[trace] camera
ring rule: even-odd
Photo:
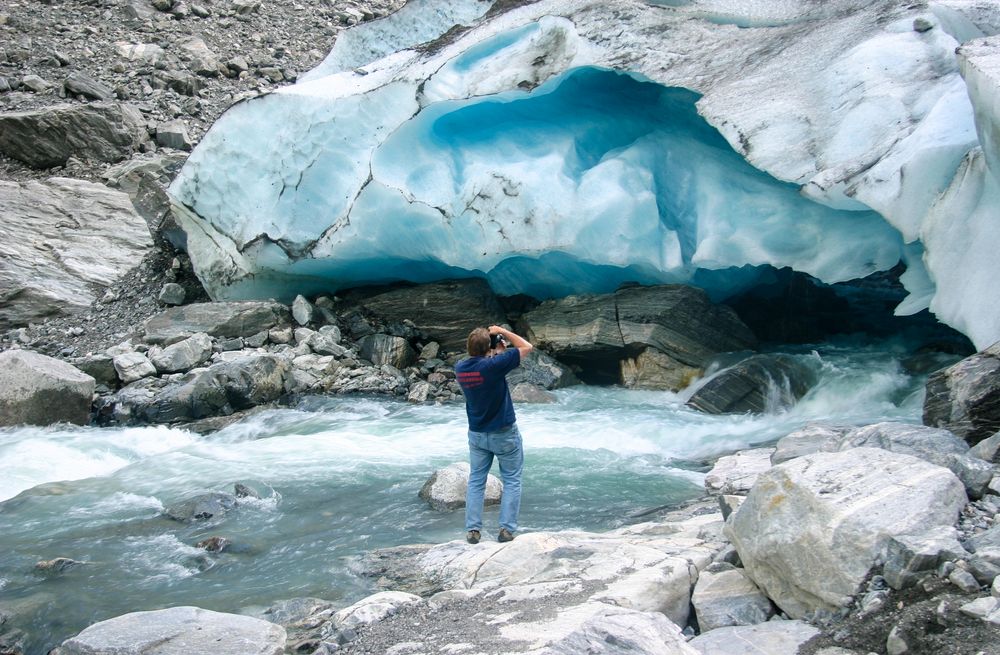
[[[490,334],[490,350],[495,349],[501,344],[505,347],[507,347],[507,342],[502,335],[498,334]]]

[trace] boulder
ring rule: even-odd
[[[169,609],[131,613],[91,625],[76,636],[65,641],[53,651],[53,655],[93,655],[97,653],[114,653],[118,655],[189,655],[193,653],[211,653],[215,655],[284,655],[286,632],[280,626],[247,616],[221,613],[193,607],[174,607]]]
[[[157,375],[157,369],[149,359],[143,353],[137,352],[128,352],[113,356],[113,364],[119,378],[123,384],[129,384],[150,376]]]
[[[781,464],[760,475],[747,498],[726,524],[725,532],[735,546],[748,575],[784,612],[794,618],[834,613],[847,605],[894,535],[924,533],[936,527],[953,525],[967,500],[963,485],[949,470],[907,455],[869,448],[856,448],[836,453],[815,453]]]
[[[186,296],[186,291],[180,284],[169,282],[164,284],[158,296],[159,301],[167,305],[179,305],[183,304]]]
[[[156,127],[155,139],[158,146],[178,150],[190,151],[193,147],[193,142],[188,132],[186,124],[179,119],[159,123]]]
[[[170,308],[148,319],[144,325],[145,339],[148,343],[169,344],[202,332],[215,337],[236,337],[251,336],[259,332],[288,324],[291,317],[286,306],[272,302],[210,302],[206,303],[195,303],[179,307]]]
[[[978,443],[969,450],[969,455],[988,462],[996,463],[1000,463],[1000,431],[993,435],[984,439]]]
[[[545,302],[523,316],[527,339],[564,362],[578,365],[614,382],[618,381],[621,361],[634,356],[635,351],[650,347],[689,367],[700,367],[717,353],[753,348],[757,340],[729,307],[712,303],[701,289],[680,285],[622,288],[612,294],[571,296]]]
[[[108,169],[104,174],[109,186],[120,189],[129,195],[136,212],[146,221],[149,231],[155,238],[165,240],[179,250],[186,250],[186,237],[174,219],[166,191],[167,186],[186,159],[187,155],[183,153],[170,152],[141,155]]]
[[[429,503],[433,508],[439,511],[448,511],[463,507],[466,503],[466,493],[470,471],[470,466],[468,462],[458,462],[438,470],[427,480],[419,492],[418,496]],[[485,494],[485,505],[495,505],[500,503],[503,485],[499,479],[490,473],[487,479]]]
[[[817,373],[802,361],[788,356],[764,354],[753,356],[719,372],[698,388],[687,402],[687,406],[710,414],[737,413],[764,413],[788,408],[808,392],[817,381]]]
[[[416,329],[448,351],[465,351],[468,334],[474,327],[484,327],[505,322],[503,310],[489,286],[482,279],[467,279],[428,284],[391,290],[361,300],[360,304],[373,315],[386,323],[412,321]]]
[[[919,534],[909,534],[895,535],[889,539],[883,569],[883,577],[891,587],[898,590],[914,585],[921,576],[933,573],[942,562],[966,558],[968,554],[959,542],[956,529],[950,526],[940,526]]]
[[[518,403],[541,404],[550,404],[558,402],[557,397],[553,394],[540,386],[528,383],[520,383],[510,388],[510,394],[513,402]]]
[[[426,381],[419,381],[411,386],[407,396],[407,401],[415,403],[422,403],[427,401],[430,391],[430,384]]]
[[[533,349],[526,357],[522,359],[520,365],[505,376],[511,388],[522,383],[526,383],[538,386],[548,390],[556,389],[578,384],[579,381],[572,371],[552,357],[537,349]]]
[[[661,614],[654,612],[644,612],[593,603],[595,609],[589,617],[565,636],[536,651],[540,655],[577,655],[582,653],[615,655],[698,655],[698,651],[687,643],[679,627]],[[545,641],[545,635],[539,634],[538,641]]]
[[[335,613],[330,621],[321,627],[320,638],[325,641],[337,642],[342,641],[349,641],[352,633],[361,627],[381,621],[397,612],[400,608],[410,604],[424,602],[421,597],[413,594],[395,591],[387,591],[371,595]]]
[[[928,426],[946,428],[973,446],[1000,430],[1000,341],[990,347],[930,376],[927,382],[923,413],[923,423]]]
[[[779,439],[776,445],[775,450],[771,457],[772,466],[812,453],[832,450],[827,446],[853,428],[846,426],[833,426],[822,424],[809,424]]]
[[[159,373],[168,373],[185,372],[206,362],[210,359],[213,351],[213,343],[211,337],[204,333],[198,333],[184,340],[162,348],[153,347],[149,353],[149,358]]]
[[[701,374],[702,369],[688,366],[665,354],[660,352],[654,348],[646,348],[637,357],[621,360],[621,379],[624,386],[631,388],[679,391],[685,388]]]
[[[719,566],[714,565],[700,574],[691,598],[700,630],[702,634],[721,627],[753,625],[765,622],[775,613],[769,600],[742,570],[730,566],[718,567],[722,570],[712,570]]]
[[[92,100],[109,101],[114,99],[115,94],[112,88],[77,71],[74,71],[68,75],[64,82],[64,87],[67,92],[74,95],[83,96]]]
[[[113,163],[127,159],[149,140],[144,118],[139,110],[131,105],[115,102],[101,102],[84,104],[64,105],[34,110],[0,113],[0,152],[39,170],[64,165],[70,157]]]
[[[164,515],[173,520],[180,522],[202,521],[223,516],[236,507],[237,501],[235,495],[219,492],[212,492],[195,496],[167,507],[164,511]]]
[[[114,367],[113,358],[105,354],[95,354],[73,359],[70,363],[84,373],[94,378],[97,384],[102,384],[110,388],[117,386],[119,379],[117,371]]]
[[[406,339],[384,334],[374,334],[364,337],[360,342],[360,356],[378,366],[388,364],[400,370],[416,362],[417,354]]]
[[[977,458],[968,456],[969,447],[965,442],[947,430],[942,429],[888,422],[884,422],[851,430],[828,444],[825,450],[844,450],[855,447],[874,447],[914,456],[949,469],[963,482],[969,495],[974,498],[981,498],[996,471],[993,466]]]
[[[751,489],[758,476],[772,467],[771,457],[774,452],[774,448],[762,448],[737,452],[736,454],[720,457],[705,478],[705,487],[710,492],[723,494],[746,493]]]
[[[30,351],[20,350],[8,350],[0,353],[0,427],[22,424],[45,425],[62,422],[84,425],[88,423],[93,394],[96,384],[94,378],[65,362]]]
[[[770,621],[757,625],[719,628],[697,636],[688,643],[702,655],[798,655],[800,647],[812,638],[820,634],[819,629],[807,623],[796,620],[789,621]]]
[[[0,204],[3,208],[3,219],[0,223],[0,240],[4,245],[4,256],[0,258],[0,330],[22,326],[51,317],[74,314],[88,309],[101,292],[97,290],[111,285],[145,256],[153,244],[146,223],[135,211],[127,195],[96,183],[62,178],[51,178],[45,181],[14,182],[0,181]]]
[[[311,303],[302,295],[297,295],[292,304],[292,315],[298,325],[305,326],[313,321],[314,313],[315,309]]]

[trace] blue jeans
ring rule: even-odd
[[[495,432],[478,432],[469,430],[468,435],[470,458],[470,475],[467,492],[466,505],[466,530],[481,530],[485,488],[488,474],[495,455],[498,461],[503,487],[500,510],[499,525],[512,533],[516,531],[520,504],[523,458],[522,439],[516,424],[504,430]]]

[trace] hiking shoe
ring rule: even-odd
[[[467,532],[466,541],[471,544],[475,544],[479,543],[481,534],[479,530],[471,530]]]
[[[514,535],[510,531],[505,528],[501,528],[498,535],[498,542],[504,543],[505,542],[509,542],[514,539]]]

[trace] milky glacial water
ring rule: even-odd
[[[178,428],[156,427],[109,429],[65,427],[0,430],[0,611],[29,635],[28,653],[41,653],[93,622],[132,611],[184,605],[248,614],[280,599],[313,595],[347,604],[375,591],[372,580],[358,574],[358,557],[370,549],[412,543],[435,543],[463,537],[463,512],[433,512],[416,494],[433,470],[466,457],[464,408],[460,405],[418,406],[391,400],[353,397],[316,397],[292,408],[265,412],[204,437]],[[706,462],[737,449],[768,443],[811,421],[862,424],[883,420],[920,422],[924,377],[906,375],[890,345],[803,350],[795,354],[821,372],[821,383],[791,410],[759,416],[708,416],[684,408],[685,394],[578,386],[556,392],[558,404],[517,407],[526,450],[521,530],[606,529],[649,518],[651,509],[675,505],[702,494]],[[232,490],[234,482],[246,482],[265,492],[263,500],[244,503],[219,520],[184,525],[162,517],[162,509],[199,493]],[[35,562],[64,556],[85,563],[57,575],[37,572]],[[242,552],[207,553],[193,545],[215,534],[230,539]],[[497,509],[486,510],[484,531],[494,536]]]

